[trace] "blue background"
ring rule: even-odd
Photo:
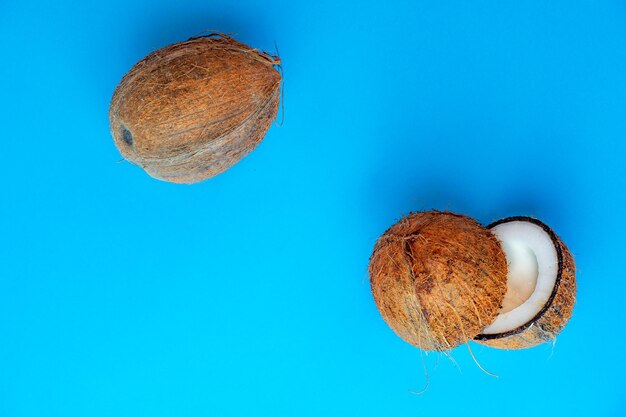
[[[624,343],[624,236],[626,232],[626,3],[622,1],[368,1],[364,2],[308,1],[30,1],[5,0],[0,3],[1,260],[0,265],[0,416],[284,416],[543,415],[626,415]],[[408,393],[426,385],[420,352],[396,337],[379,316],[370,293],[366,265],[376,238],[404,213],[433,207],[470,214],[484,223],[509,215],[534,215],[551,225],[570,247],[577,259],[579,294],[574,317],[555,345],[509,353],[471,344],[479,362],[499,379],[479,371],[464,345],[451,353],[457,365],[435,353],[425,357],[431,384],[423,396]],[[285,123],[273,126],[259,148],[227,173],[191,187],[160,182],[120,159],[108,131],[108,103],[118,81],[135,62],[153,50],[211,29],[235,33],[238,40],[273,52],[277,43],[284,65]]]

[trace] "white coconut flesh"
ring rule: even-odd
[[[549,301],[554,289],[559,271],[558,253],[551,235],[539,225],[526,220],[515,220],[507,222],[500,223],[490,229],[500,242],[506,256],[508,268],[507,283],[507,291],[500,311],[494,322],[483,330],[482,334],[499,334],[512,331],[528,323],[540,312]]]

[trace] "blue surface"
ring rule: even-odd
[[[626,4],[622,1],[409,1],[403,2],[179,1],[20,2],[0,2],[0,123],[2,162],[0,297],[0,416],[278,416],[551,415],[626,416],[623,295],[626,287],[623,271],[626,191]],[[427,356],[431,387],[420,397],[407,392],[424,388],[425,378],[419,351],[398,339],[378,316],[367,281],[367,262],[377,236],[404,213],[432,207],[470,214],[485,223],[512,214],[534,215],[552,226],[570,247],[577,259],[579,294],[574,317],[555,345],[518,352],[497,351],[473,344],[474,353],[484,368],[501,376],[493,379],[479,370],[464,346],[451,352],[458,366],[444,357]],[[209,29],[233,32],[240,41],[272,51],[277,42],[285,69],[285,122],[272,128],[260,147],[226,174],[188,187],[156,181],[129,163],[121,163],[108,131],[107,107],[114,88],[125,72],[146,53]]]

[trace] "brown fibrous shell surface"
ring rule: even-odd
[[[505,256],[496,238],[485,228],[469,217],[446,212],[431,211],[410,214],[392,226],[377,240],[369,265],[370,283],[376,305],[387,324],[405,341],[424,350],[439,351],[449,350],[472,339],[496,317],[506,291],[507,267]]]
[[[124,77],[114,92],[109,113],[111,132],[117,147],[125,159],[142,167],[153,177],[172,182],[193,183],[209,178],[225,171],[244,157],[260,143],[277,114],[280,98],[281,76],[277,68],[280,64],[279,57],[256,50],[225,35],[219,34],[192,39],[165,47],[150,54],[135,65]]]
[[[574,258],[568,248],[556,234],[549,227],[535,219],[529,218],[520,218],[538,224],[546,230],[551,236],[556,248],[559,261],[559,272],[552,295],[542,310],[527,323],[511,331],[505,333],[492,335],[479,334],[475,341],[482,344],[496,348],[513,350],[529,348],[555,340],[556,336],[562,331],[571,318],[575,304],[577,287],[575,274],[576,270]],[[510,220],[504,219],[498,223]]]

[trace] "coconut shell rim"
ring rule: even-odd
[[[491,229],[496,226],[505,223],[516,221],[525,221],[536,225],[540,227],[550,236],[557,253],[558,268],[555,282],[552,293],[544,305],[535,316],[522,325],[505,332],[490,334],[485,334],[481,333],[474,337],[474,340],[481,341],[500,339],[519,334],[526,330],[536,322],[541,319],[551,306],[558,292],[561,282],[564,261],[563,256],[562,243],[556,233],[547,225],[541,221],[533,217],[527,216],[511,216],[496,221],[485,227]]]

